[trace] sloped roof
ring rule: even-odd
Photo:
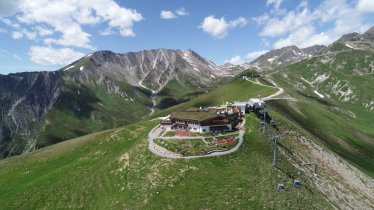
[[[179,119],[189,120],[202,121],[216,117],[218,117],[218,115],[208,112],[196,111],[198,112],[190,111],[175,111],[177,112],[172,112],[170,118]]]

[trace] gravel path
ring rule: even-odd
[[[237,145],[231,149],[226,151],[218,151],[207,155],[187,156],[183,156],[180,154],[175,153],[164,148],[154,143],[154,139],[159,137],[162,131],[162,129],[158,126],[154,127],[149,133],[148,137],[149,143],[148,147],[150,151],[156,155],[167,158],[180,159],[188,159],[199,158],[217,156],[229,154],[235,152],[239,149],[243,142],[243,137],[245,133],[244,128],[245,122],[245,118],[242,123],[239,127],[243,128],[239,131],[239,141]],[[198,136],[194,137],[187,137],[189,139],[201,139],[204,137]],[[171,137],[169,138],[172,139],[186,139],[186,137]],[[166,139],[170,137],[163,137],[161,138]]]
[[[252,83],[266,87],[275,88],[279,89],[278,90],[277,92],[269,96],[263,98],[261,99],[265,101],[270,100],[284,93],[284,89],[276,85],[275,83],[273,84],[274,86],[267,85],[260,83],[256,78],[256,81],[255,82],[250,80],[251,79],[245,79],[248,81]]]

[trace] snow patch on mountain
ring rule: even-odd
[[[346,43],[345,45],[350,48],[353,49],[358,49],[354,47],[353,46]]]
[[[316,94],[321,98],[325,98],[324,95],[323,95],[316,90],[314,90],[315,95]]]
[[[273,63],[274,61],[275,60],[279,57],[277,56],[267,59],[268,62]]]
[[[63,71],[65,71],[75,67],[73,64],[72,66],[70,66],[66,67]]]
[[[326,75],[325,73],[316,77],[313,83],[321,83],[327,80],[330,76],[331,75]]]
[[[339,98],[341,100],[345,102],[352,101],[357,97],[353,94],[354,92],[353,88],[350,87],[348,82],[344,83],[339,80],[333,85],[333,86],[331,90],[333,94]]]
[[[309,82],[309,81],[302,77],[300,79],[309,84],[309,85],[313,85],[313,83]]]

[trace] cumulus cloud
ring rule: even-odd
[[[253,19],[262,29],[259,36],[278,38],[273,45],[276,48],[278,48],[290,45],[295,45],[301,47],[305,47],[317,44],[329,44],[337,39],[344,34],[352,32],[363,32],[371,25],[365,21],[364,13],[371,11],[371,5],[374,5],[373,1],[363,0],[359,0],[357,4],[354,4],[345,0],[325,0],[312,9],[308,5],[307,1],[302,1],[295,9],[281,13],[265,13],[262,15]],[[267,4],[276,4],[276,1],[268,1]]]
[[[254,51],[247,54],[246,57],[247,58],[250,60],[253,60],[264,54],[268,52],[268,50],[262,50],[258,51]]]
[[[267,0],[267,4],[268,6],[271,5],[275,5],[273,6],[277,9],[279,9],[280,6],[283,1],[284,0]]]
[[[183,8],[180,8],[175,11],[177,15],[181,16],[185,16],[190,14],[186,11],[186,9],[182,7]]]
[[[358,10],[365,12],[374,12],[374,1],[372,0],[359,0],[358,4],[357,6]]]
[[[243,64],[245,62],[243,58],[241,56],[237,55],[228,60],[225,60],[225,63],[230,63],[236,65]]]
[[[284,16],[285,17],[279,18],[277,17],[266,20],[266,24],[261,33],[262,36],[267,36],[272,37],[280,35],[294,30],[301,26],[302,26],[310,22],[312,17],[308,9],[304,8],[303,10],[299,11],[291,11]]]
[[[89,49],[95,49],[91,42],[91,34],[82,27],[86,26],[95,27],[99,26],[106,28],[98,33],[102,35],[118,34],[125,37],[136,36],[133,27],[136,22],[143,20],[142,14],[133,9],[126,8],[121,6],[113,0],[102,0],[98,1],[84,0],[74,1],[76,0],[35,0],[31,1],[25,0],[14,0],[10,1],[0,1],[0,21],[4,23],[12,29],[11,36],[15,39],[27,38],[44,44],[47,46],[37,46],[31,47],[29,54],[33,62],[44,65],[64,65],[77,59],[84,55],[70,48],[75,47]]]
[[[160,18],[165,19],[173,19],[178,17],[171,11],[167,10],[166,10],[162,10],[160,14]]]
[[[199,28],[200,28],[205,32],[211,35],[212,37],[220,39],[224,38],[228,33],[228,30],[231,29],[238,27],[244,27],[248,22],[245,18],[241,17],[231,21],[226,21],[224,17],[219,18],[219,19],[214,17],[216,16],[212,15],[211,16],[205,17],[203,21],[200,25]]]
[[[13,15],[18,10],[18,6],[19,0],[9,0],[7,1],[1,1],[0,4],[0,17],[3,16]]]
[[[119,6],[114,0],[105,0],[97,1],[81,0],[73,3],[69,0],[51,1],[53,0],[35,0],[31,1],[23,0],[18,0],[16,5],[8,3],[14,1],[0,1],[0,8],[12,11],[13,17],[3,18],[1,20],[16,29],[20,25],[24,28],[29,27],[29,33],[34,33],[38,36],[50,36],[54,35],[54,37],[50,37],[44,40],[45,44],[53,44],[65,46],[70,46],[93,49],[90,38],[91,34],[83,30],[82,25],[94,25],[100,23],[106,24],[108,28],[114,30],[119,34],[126,37],[135,35],[133,28],[134,23],[143,20],[142,15],[135,10]],[[0,10],[0,16],[9,16],[10,12],[5,13]],[[24,33],[22,32],[24,36],[29,37]]]
[[[66,65],[73,62],[78,59],[79,59],[84,56],[84,54],[73,50],[69,48],[57,48],[38,46],[32,46],[29,53],[31,60],[35,63],[43,65]]]
[[[190,14],[186,11],[186,9],[182,7],[178,9],[173,12],[169,10],[162,10],[160,13],[160,18],[163,19],[174,19],[178,17],[179,16],[185,16]]]
[[[20,39],[24,36],[23,35],[21,32],[17,31],[13,31],[12,34],[11,33],[13,39]]]

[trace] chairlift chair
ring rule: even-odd
[[[282,183],[278,183],[277,186],[277,190],[285,190],[284,184]]]
[[[294,188],[298,188],[302,186],[301,185],[300,181],[295,179],[294,181],[293,179],[293,186]]]

